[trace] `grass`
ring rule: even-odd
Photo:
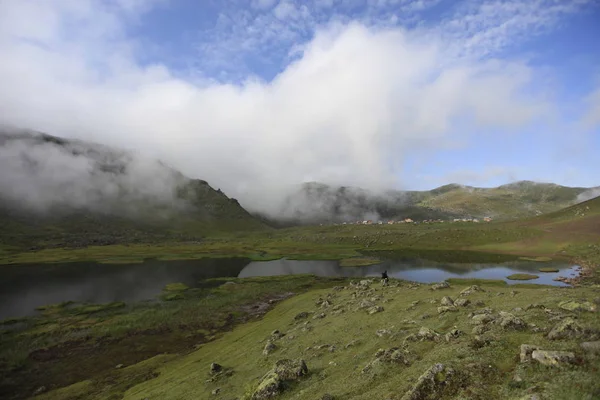
[[[177,296],[164,302],[89,304],[64,303],[45,306],[39,316],[2,321],[0,327],[0,398],[21,398],[29,396],[39,387],[56,388],[92,379],[92,385],[79,383],[78,389],[98,391],[91,398],[112,398],[125,388],[117,382],[115,388],[105,391],[103,377],[113,378],[112,372],[117,364],[131,365],[166,352],[189,352],[194,346],[218,338],[222,333],[243,322],[254,319],[260,314],[252,305],[265,303],[267,310],[269,306],[266,302],[283,294],[303,292],[310,288],[329,287],[335,285],[338,280],[309,276],[284,276],[276,278],[212,279],[208,287],[183,290],[181,284],[175,284],[170,287],[178,290],[166,293]],[[236,281],[235,288],[222,284],[227,281]],[[112,387],[112,381],[105,384]]]
[[[355,290],[332,291],[328,289],[316,289],[284,301],[261,320],[244,324],[187,354],[148,360],[146,365],[132,365],[122,370],[112,370],[102,396],[98,393],[104,375],[84,380],[40,398],[48,399],[107,398],[109,394],[116,398],[133,399],[154,398],[169,399],[212,398],[212,391],[219,387],[221,398],[239,398],[252,391],[277,359],[305,359],[309,369],[309,376],[290,386],[278,399],[317,399],[327,393],[341,399],[399,398],[409,389],[423,372],[437,362],[452,366],[464,375],[451,398],[491,399],[522,398],[530,387],[537,386],[542,393],[555,399],[592,398],[600,388],[595,372],[600,366],[599,359],[587,358],[581,351],[575,338],[549,342],[543,333],[505,329],[492,323],[489,331],[480,336],[490,339],[489,345],[473,348],[474,337],[468,316],[476,307],[461,308],[456,312],[438,315],[437,304],[431,304],[430,300],[448,296],[456,300],[459,292],[473,282],[453,283],[450,289],[432,293],[426,284],[412,290],[406,284],[396,287],[377,288],[376,294],[387,300],[383,305],[385,311],[369,316],[364,310],[354,311],[359,302],[351,296]],[[550,329],[555,324],[543,310],[511,311],[516,307],[523,309],[530,303],[543,304],[553,309],[565,298],[588,298],[595,295],[592,289],[535,288],[519,287],[516,296],[508,296],[504,285],[491,283],[483,286],[485,292],[477,292],[468,297],[471,302],[480,301],[494,310],[511,312],[531,324]],[[411,365],[384,364],[376,365],[367,374],[360,371],[372,360],[377,349],[402,345],[406,336],[418,332],[422,325],[443,335],[455,328],[464,331],[463,335],[451,340],[405,342]],[[544,349],[572,351],[586,360],[583,364],[554,368],[518,363],[519,346],[524,343],[538,345]],[[210,382],[209,370],[210,362],[216,362],[233,371],[233,375]],[[577,321],[591,332],[600,328],[600,322],[593,313],[580,313]],[[284,337],[275,341],[277,349],[267,357],[261,353],[265,343],[275,329],[285,333]],[[332,294],[331,302],[346,311],[339,315],[315,305],[315,299]],[[304,322],[296,322],[293,317],[303,311],[315,313],[326,312],[324,319],[308,319],[311,330],[303,330]],[[379,329],[388,329],[393,337],[379,337],[374,333]],[[521,377],[522,383],[511,382],[516,373]],[[140,369],[145,373],[137,376],[132,372]],[[422,319],[428,313],[431,317]]]
[[[530,280],[537,279],[540,277],[539,276],[531,274],[519,273],[515,274],[514,274],[507,276],[507,279],[512,280]]]

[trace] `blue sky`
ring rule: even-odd
[[[594,0],[475,1],[423,0],[57,0],[26,0],[0,3],[0,57],[12,60],[0,67],[0,122],[128,148],[159,157],[191,176],[203,178],[250,205],[259,203],[265,192],[277,197],[282,186],[315,180],[328,183],[381,188],[428,189],[452,182],[477,186],[493,186],[524,179],[578,186],[600,186],[600,4]]]

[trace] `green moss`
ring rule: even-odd
[[[190,288],[186,285],[182,283],[170,283],[165,286],[164,290],[168,292],[183,292],[189,289]]]
[[[540,276],[530,274],[518,273],[519,274],[514,274],[507,276],[507,279],[512,280],[529,280],[538,279],[539,277]]]

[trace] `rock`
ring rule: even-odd
[[[582,327],[572,318],[565,318],[552,328],[552,330],[548,333],[547,338],[550,340],[557,340],[580,335],[583,331]]]
[[[587,301],[583,302],[579,302],[571,300],[566,300],[568,301],[563,301],[559,303],[558,307],[565,310],[572,311],[583,311],[594,312],[597,310],[597,306],[592,303]]]
[[[450,342],[452,339],[456,339],[457,338],[463,334],[464,333],[456,328],[455,328],[445,335],[445,338],[446,342]]]
[[[466,299],[457,299],[454,303],[455,306],[464,307],[468,306],[470,304],[470,300]]]
[[[370,371],[375,366],[382,363],[398,364],[402,364],[408,366],[411,362],[409,358],[409,352],[395,347],[390,349],[380,349],[375,353],[374,360],[370,362],[362,369],[361,373],[366,373]]]
[[[328,308],[332,306],[332,303],[328,300],[326,300],[321,303],[321,308]]]
[[[359,309],[371,308],[372,307],[376,304],[368,300],[362,300],[359,304]]]
[[[362,280],[359,282],[359,286],[365,287],[369,287],[371,285],[372,281],[370,280]]]
[[[223,284],[224,286],[237,285],[237,283],[232,281],[228,281]]]
[[[584,350],[587,355],[600,355],[600,341],[596,341],[592,342],[584,342],[580,344],[580,347]]]
[[[431,400],[443,398],[441,397],[452,389],[452,382],[456,379],[457,375],[453,369],[449,368],[442,364],[435,364],[419,377],[414,387],[404,394],[401,400]]]
[[[294,318],[295,320],[299,320],[308,318],[309,314],[308,312],[299,312]]]
[[[535,360],[544,365],[553,366],[559,366],[560,364],[571,363],[575,363],[575,356],[573,352],[559,351],[534,350],[531,355],[531,358]]]
[[[336,398],[330,394],[325,394],[319,399],[322,400],[333,400]]]
[[[495,320],[494,316],[490,314],[480,314],[473,316],[471,322],[473,324],[484,325]]]
[[[271,334],[271,338],[274,340],[277,340],[286,335],[278,330],[274,330]]]
[[[477,300],[474,304],[474,305],[479,307],[483,307],[485,306],[485,302],[481,300]]]
[[[326,314],[324,313],[320,313],[315,315],[314,315],[312,319],[322,319],[326,317]]]
[[[545,309],[546,307],[544,305],[535,303],[533,304],[529,304],[525,307],[525,311],[529,311],[529,310],[538,308],[539,309]]]
[[[456,312],[458,311],[457,307],[453,306],[439,306],[441,307],[437,307],[437,311],[439,314],[443,314],[447,312]]]
[[[500,324],[502,328],[507,329],[521,330],[526,329],[527,326],[525,322],[512,314],[501,311],[500,314]]]
[[[443,306],[454,306],[454,302],[449,296],[445,296],[441,299],[440,304]]]
[[[221,389],[220,388],[216,388],[211,392],[213,396],[214,395],[218,395],[220,393]]]
[[[468,288],[463,289],[460,293],[459,295],[462,296],[466,296],[470,295],[475,292],[481,292],[485,291],[478,286],[478,285],[473,285]]]
[[[522,344],[520,347],[520,362],[523,363],[527,362],[531,360],[531,355],[534,350],[538,350],[539,348],[538,346],[526,344]]]
[[[215,374],[221,372],[223,368],[220,364],[212,362],[210,366],[210,372],[211,374]]]
[[[356,339],[354,340],[353,340],[345,345],[344,348],[347,348],[345,349],[352,347],[356,346],[356,345],[360,344],[360,341]]]
[[[393,333],[389,330],[385,329],[381,329],[376,331],[376,335],[379,337],[389,336]]]
[[[445,281],[437,284],[435,284],[429,289],[432,290],[438,290],[443,289],[450,288],[450,285],[446,282]]]
[[[421,327],[418,333],[417,332],[417,337],[421,339],[422,340],[438,340],[440,335],[431,329],[426,327]]]
[[[306,364],[304,360],[300,359],[299,360],[281,359],[283,360],[278,360],[275,364],[274,372],[278,375],[281,380],[286,381],[295,380],[308,374],[308,369]]]
[[[480,335],[486,332],[486,331],[490,329],[485,325],[478,325],[473,328],[471,333],[475,335]]]
[[[414,308],[416,306],[421,302],[417,300],[415,301],[414,301],[411,303]]]
[[[513,297],[516,296],[519,292],[514,290],[511,290],[510,294],[512,298]]]
[[[476,335],[471,341],[470,346],[475,349],[477,349],[481,348],[490,344],[491,340],[488,338],[478,335]]]
[[[45,386],[41,386],[34,391],[33,396],[36,396],[41,394],[47,391],[47,388]]]
[[[371,315],[380,312],[384,311],[384,308],[381,306],[375,306],[368,309],[368,314]]]
[[[276,396],[282,392],[283,388],[283,383],[277,374],[271,371],[264,376],[256,389],[252,395],[252,400],[259,400],[271,398]]]
[[[263,354],[265,355],[269,355],[270,354],[277,349],[277,347],[273,342],[269,341],[268,340],[263,350]]]
[[[124,367],[124,364],[117,364],[115,367],[115,369],[120,369]]]

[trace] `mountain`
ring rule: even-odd
[[[189,178],[159,161],[143,157],[137,154],[97,144],[75,140],[68,140],[36,132],[2,130],[0,134],[0,222],[0,244],[23,247],[72,246],[174,240],[196,240],[213,233],[267,228],[264,224],[241,207],[238,201],[211,187],[206,181]]]
[[[445,185],[429,191],[401,191],[391,190],[378,193],[359,188],[330,186],[315,182],[305,183],[287,197],[278,213],[270,218],[280,224],[345,222],[368,219],[377,220],[395,220],[409,218],[414,220],[459,218],[470,217],[476,218],[489,217],[496,219],[510,219],[537,215],[558,210],[589,198],[598,191],[598,188],[567,187],[549,183],[538,183],[530,181],[521,181],[493,188],[480,188],[454,184]]]

